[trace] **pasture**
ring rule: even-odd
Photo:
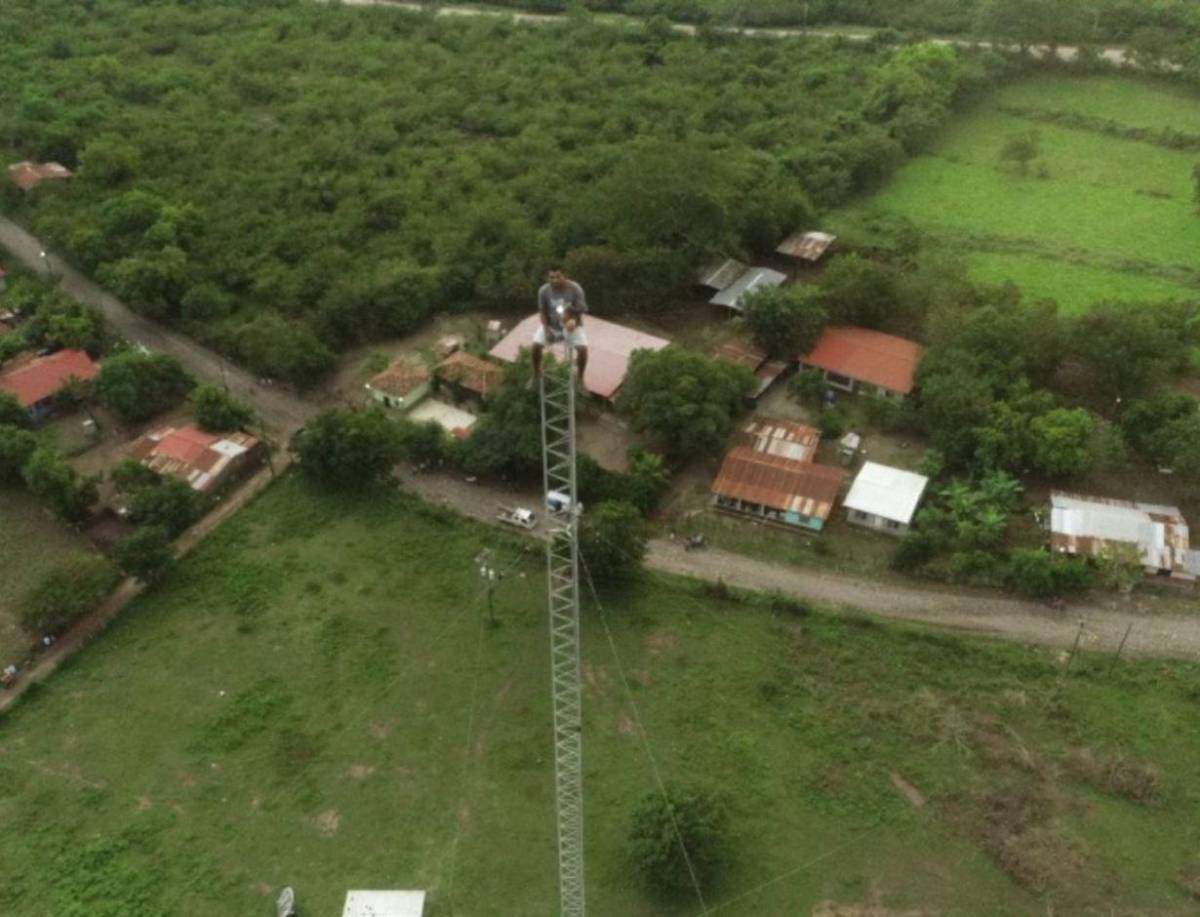
[[[863,216],[875,211],[906,217],[936,241],[965,255],[974,279],[989,282],[1013,281],[1032,298],[1052,297],[1070,314],[1101,300],[1138,301],[1200,297],[1200,219],[1193,202],[1192,166],[1200,159],[1200,148],[1171,149],[1161,144],[1158,132],[1170,128],[1183,146],[1200,141],[1200,99],[1180,89],[1125,77],[1038,77],[1003,87],[945,128],[931,152],[904,165],[881,192],[842,211],[834,221],[852,232]],[[1026,174],[1000,161],[1000,152],[1010,135],[1037,130],[1042,150]],[[1129,139],[1131,130],[1150,132],[1144,140]]]
[[[0,864],[0,911],[7,915],[267,914],[279,886],[293,884],[305,913],[336,913],[347,887],[428,888],[430,914],[547,914],[557,905],[546,638],[541,553],[398,492],[358,497],[315,493],[294,476],[275,484],[123,614],[106,633],[0,721],[0,820],[7,838]],[[733,862],[723,882],[707,894],[711,913],[751,915],[807,913],[820,901],[978,914],[1108,909],[1182,913],[1199,878],[1200,804],[1193,782],[1200,755],[1200,667],[1079,657],[1068,670],[1055,654],[873,624],[664,578],[651,577],[605,600],[616,656],[595,607],[584,609],[585,749],[589,898],[594,914],[699,914],[698,903],[653,901],[637,886],[624,847],[631,808],[655,784],[638,733],[639,714],[664,779],[705,782],[723,794],[731,811]],[[507,575],[497,592],[498,627],[489,627],[472,557],[491,546]]]
[[[52,518],[42,505],[31,497],[14,489],[0,488],[0,603],[0,668],[24,660],[31,641],[16,623],[17,608],[24,595],[57,565],[75,553],[91,553],[95,550],[86,539]]]

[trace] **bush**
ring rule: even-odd
[[[1035,598],[1047,598],[1086,591],[1096,582],[1095,569],[1083,558],[1059,556],[1039,548],[1021,548],[1013,551],[1009,557],[1006,583],[1009,588]]]
[[[846,432],[847,420],[844,414],[835,407],[825,407],[819,415],[819,425],[823,436],[828,439],[835,439],[840,437]]]
[[[54,513],[66,522],[79,523],[86,520],[98,496],[97,479],[92,477],[82,478],[57,452],[45,447],[36,449],[29,457],[22,471],[23,478],[30,493],[48,503]]]
[[[828,320],[828,314],[821,302],[819,290],[810,286],[790,286],[762,289],[747,296],[743,312],[743,318],[756,343],[773,357],[791,360],[812,350],[819,339]]]
[[[35,435],[27,430],[0,422],[0,483],[15,483],[21,480],[22,471],[31,456],[38,446],[38,441]]]
[[[445,459],[449,451],[449,442],[446,434],[442,427],[434,421],[418,422],[403,418],[395,422],[402,454],[408,461],[419,464],[432,464],[439,463]]]
[[[118,541],[114,548],[113,559],[123,572],[143,582],[148,583],[158,578],[170,567],[174,560],[171,548],[171,539],[167,529],[160,525],[142,526],[131,534]]]
[[[653,792],[644,797],[634,812],[629,841],[630,854],[635,870],[652,890],[672,897],[687,895],[692,887],[692,871],[702,890],[711,888],[729,861],[728,818],[725,808],[710,792],[698,787],[684,788],[668,784],[664,793]]]
[[[396,428],[380,408],[358,411],[336,408],[327,410],[318,415],[296,434],[290,445],[306,475],[328,486],[355,488],[364,487],[390,477],[394,466],[402,457],[401,439]]]
[[[177,359],[165,354],[146,353],[136,350],[128,350],[107,359],[101,366],[95,388],[98,400],[114,411],[126,422],[135,423],[145,421],[178,403],[194,384]]]
[[[6,391],[0,391],[0,425],[21,428],[28,428],[33,425],[28,411],[22,407],[14,395]]]
[[[163,527],[171,538],[179,535],[197,520],[201,514],[201,497],[188,483],[176,477],[162,477],[154,483],[141,485],[135,488],[130,499],[130,518],[141,525]]]
[[[33,637],[59,632],[80,617],[93,609],[115,586],[121,577],[113,564],[105,558],[97,555],[78,555],[59,565],[46,575],[21,601],[18,612],[18,620],[22,628]]]
[[[788,382],[788,391],[791,396],[802,403],[812,406],[818,406],[823,403],[825,394],[828,388],[824,373],[818,369],[807,367],[802,369]]]
[[[235,398],[222,388],[212,384],[204,384],[196,387],[189,396],[195,421],[203,429],[210,432],[223,432],[241,429],[250,423],[253,417],[253,410],[247,405]]]

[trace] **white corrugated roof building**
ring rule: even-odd
[[[1142,565],[1150,572],[1166,572],[1173,577],[1188,580],[1196,578],[1194,552],[1190,551],[1188,526],[1178,507],[1056,492],[1051,493],[1051,543],[1054,550],[1061,553],[1103,555],[1112,543],[1136,546]]]
[[[853,483],[843,505],[849,510],[854,510],[905,525],[910,524],[929,481],[924,475],[869,461],[864,463]]]
[[[739,311],[744,307],[742,301],[746,294],[761,289],[766,289],[780,286],[786,279],[786,274],[764,267],[750,267],[731,284],[714,295],[708,302],[718,305]]]

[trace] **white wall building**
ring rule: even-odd
[[[844,501],[848,522],[898,536],[905,534],[909,529],[928,484],[929,478],[916,473],[868,461],[863,464]]]

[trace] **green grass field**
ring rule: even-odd
[[[932,153],[907,163],[880,193],[846,210],[835,220],[851,230],[865,213],[879,211],[902,215],[953,249],[964,252],[974,278],[989,282],[1011,280],[1034,296],[1054,297],[1067,312],[1079,312],[1100,299],[1131,301],[1170,298],[1200,298],[1200,220],[1193,203],[1192,167],[1200,156],[1091,131],[1042,123],[1001,110],[1014,108],[1065,111],[1112,119],[1132,127],[1172,127],[1186,132],[1200,129],[1200,100],[1179,90],[1130,79],[1045,77],[1005,86],[947,128]],[[1037,128],[1041,138],[1041,157],[1026,177],[1000,165],[999,153],[1008,135]],[[1049,177],[1037,177],[1041,165]]]
[[[23,659],[30,644],[29,638],[16,624],[17,606],[25,594],[56,566],[74,553],[91,553],[95,550],[86,539],[51,518],[42,505],[32,498],[12,489],[0,488],[0,668]]]
[[[0,724],[0,818],[6,840],[0,863],[0,912],[7,916],[266,914],[280,885],[295,885],[304,914],[336,914],[347,887],[428,888],[430,914],[549,914],[557,907],[547,655],[540,554],[402,495],[353,498],[316,495],[297,479],[285,478],[249,506]],[[703,781],[725,794],[732,812],[734,864],[708,902],[717,914],[804,914],[822,900],[979,915],[1096,909],[1182,914],[1191,906],[1179,880],[1200,865],[1200,799],[1193,780],[1200,760],[1200,667],[1146,662],[1119,666],[1083,657],[1065,674],[1054,654],[777,608],[654,577],[606,603],[619,655],[665,779]],[[590,905],[600,915],[694,914],[700,908],[651,900],[636,885],[622,847],[632,806],[654,785],[597,611],[588,609],[584,629],[586,803]],[[499,628],[488,628],[471,558],[489,544],[510,571],[498,592]],[[914,806],[892,782],[901,775],[928,800]]]

